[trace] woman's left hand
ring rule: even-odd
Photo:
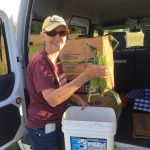
[[[76,94],[73,94],[71,98],[72,101],[76,103],[80,106],[81,106],[82,111],[85,107],[89,106],[89,105],[86,101]]]

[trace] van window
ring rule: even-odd
[[[44,23],[40,20],[33,20],[31,26],[30,40],[29,45],[29,59],[30,59],[36,54],[43,48],[43,45],[40,38],[40,34],[42,27],[42,23]]]
[[[85,27],[75,26],[69,26],[70,33],[68,37],[68,39],[73,39],[87,37],[87,29]]]
[[[0,18],[0,75],[4,75],[8,74],[8,63],[7,56],[7,52],[5,46],[6,48],[6,43],[4,43],[5,38],[4,37],[4,31],[2,21]]]
[[[68,35],[68,39],[72,39],[81,38],[88,37],[90,25],[91,25],[91,20],[88,18],[87,18],[80,16],[73,15],[68,21],[69,21],[68,24],[70,32],[69,37]]]
[[[6,37],[4,25],[2,20],[0,18],[0,101],[2,101],[6,99],[8,97],[9,97],[13,89],[15,78],[14,73],[10,71],[12,70],[11,69],[9,59],[9,55],[8,50]]]
[[[131,30],[127,28],[123,29],[118,29],[120,28],[116,29],[104,30],[105,35],[106,34],[109,34],[113,36],[119,43],[119,49],[115,49],[118,50],[125,50],[127,48],[132,48],[144,46],[144,33],[141,31],[137,31],[131,32]]]

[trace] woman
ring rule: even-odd
[[[95,77],[101,77],[105,78],[109,76],[109,73],[107,67],[90,64],[88,66],[79,76],[67,84],[64,72],[63,73],[62,65],[60,64],[59,54],[61,50],[64,46],[66,42],[69,30],[63,18],[59,16],[54,15],[48,17],[45,19],[42,27],[41,38],[44,45],[44,49],[31,60],[28,66],[27,71],[27,82],[28,90],[30,97],[30,102],[28,110],[28,121],[27,128],[31,142],[33,150],[59,150],[63,147],[59,142],[59,138],[61,134],[61,122],[62,116],[65,110],[69,107],[70,101],[74,101],[83,108],[87,106],[87,103],[81,98],[73,93],[77,90],[85,83]]]

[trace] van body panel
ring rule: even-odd
[[[0,141],[0,149],[3,149],[7,147],[11,144],[20,139],[25,132],[25,119],[23,113],[24,108],[25,104],[24,99],[24,93],[22,73],[21,64],[21,59],[18,52],[18,48],[16,44],[16,38],[13,30],[13,26],[12,17],[8,18],[6,14],[2,11],[0,11],[0,17],[2,21],[1,25],[3,26],[2,30],[3,30],[5,40],[5,46],[7,46],[10,65],[10,72],[6,75],[1,76],[0,81],[1,85],[0,88],[1,93],[0,102],[0,116],[1,120],[0,127],[0,136],[1,134]]]

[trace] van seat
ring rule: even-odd
[[[145,47],[149,49],[150,49],[150,30],[145,30],[144,33],[144,47]]]
[[[136,77],[135,75],[136,83],[136,88],[150,88],[150,71],[149,67],[150,63],[150,50],[136,50],[135,53],[135,73]]]
[[[120,93],[124,92],[125,93],[129,92],[131,89],[135,88],[135,81],[136,83],[135,78],[135,50],[133,49],[128,50],[130,49],[123,51],[114,51],[114,74],[115,86],[115,90]]]

